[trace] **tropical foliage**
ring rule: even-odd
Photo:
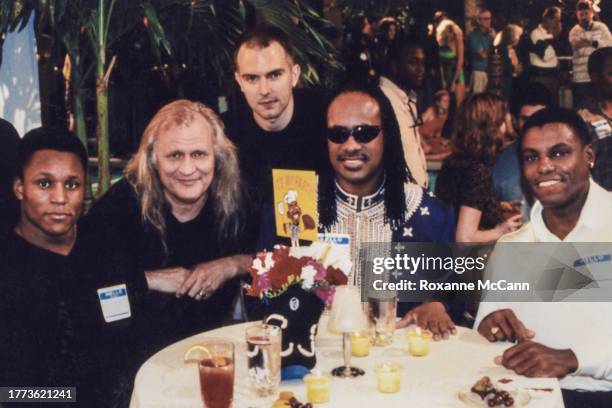
[[[394,16],[398,24],[400,30],[406,30],[414,24],[410,11],[413,0],[334,0],[333,5],[341,10],[342,14],[345,18],[362,15],[371,17],[378,19],[387,16]]]
[[[303,1],[296,0],[0,0],[0,33],[22,29],[31,17],[35,17],[38,32],[50,34],[56,46],[61,46],[69,57],[70,67],[67,74],[71,104],[75,115],[75,131],[83,141],[87,139],[84,117],[85,104],[83,100],[91,89],[91,74],[95,77],[96,118],[99,194],[103,193],[110,186],[108,95],[109,82],[117,63],[116,45],[127,38],[143,35],[149,38],[149,49],[154,59],[198,70],[198,75],[202,80],[217,81],[222,84],[232,72],[234,46],[241,33],[256,21],[263,21],[277,26],[287,33],[295,44],[298,62],[303,65],[303,78],[306,83],[315,83],[319,81],[318,69],[340,69],[333,46],[319,32],[325,21]]]

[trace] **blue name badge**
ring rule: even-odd
[[[328,242],[337,245],[350,245],[350,235],[346,234],[323,233],[319,233],[318,236],[318,240],[324,242]]]
[[[612,254],[604,254],[600,255],[596,255],[579,259],[574,262],[573,266],[576,267],[585,266],[589,264],[606,262],[610,262],[612,259]]]
[[[125,284],[122,284],[98,289],[97,291],[104,319],[108,323],[124,319],[131,317],[131,312],[127,288]]]

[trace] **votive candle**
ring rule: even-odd
[[[370,337],[368,333],[362,332],[352,332],[350,338],[351,348],[351,352],[352,356],[359,357],[363,357],[368,356],[370,350],[371,344]]]
[[[378,383],[377,384],[378,391],[382,393],[394,393],[399,392],[400,388],[402,369],[400,365],[394,364],[380,364],[375,367],[375,372],[377,376]]]
[[[331,379],[329,376],[316,371],[314,371],[305,376],[303,379],[306,385],[308,402],[314,404],[320,404],[328,402],[330,398],[330,393]]]
[[[430,332],[424,331],[417,327],[416,331],[411,331],[407,333],[408,345],[408,349],[409,353],[413,356],[425,356],[429,354],[430,348],[430,344],[432,336]]]

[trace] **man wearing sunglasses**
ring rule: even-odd
[[[418,128],[422,123],[417,106],[417,97],[415,85],[423,83],[425,72],[425,61],[424,54],[421,49],[412,47],[411,43],[406,41],[397,42],[389,53],[389,64],[384,71],[384,75],[380,77],[380,87],[391,103],[400,129],[402,147],[406,163],[416,183],[423,187],[427,187],[428,181],[426,161]]]
[[[361,282],[361,263],[358,259],[362,242],[449,242],[453,238],[455,221],[452,210],[430,195],[413,180],[404,158],[399,128],[391,104],[379,88],[358,89],[354,88],[341,91],[332,101],[327,112],[327,141],[329,160],[319,174],[319,201],[318,205],[320,232],[327,234],[342,234],[350,236],[350,250],[353,269],[348,277],[350,283],[359,286]],[[447,338],[449,334],[455,332],[455,327],[444,304],[436,301],[420,304],[409,304],[414,307],[407,312],[399,323],[400,328],[416,321],[433,332],[436,339]]]

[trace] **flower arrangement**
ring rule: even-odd
[[[252,283],[246,287],[246,295],[266,299],[270,299],[283,295],[291,285],[301,285],[301,288],[307,291],[313,291],[328,306],[331,302],[335,285],[346,284],[351,265],[348,255],[345,250],[329,243],[316,242],[307,247],[291,247],[276,245],[272,252],[261,252],[256,255],[249,269],[252,279]]]

